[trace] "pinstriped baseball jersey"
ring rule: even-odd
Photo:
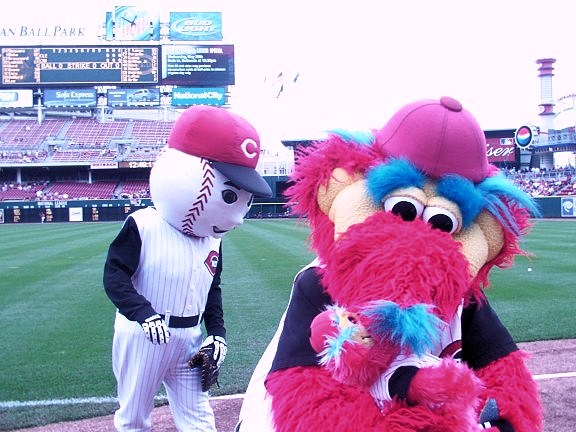
[[[139,293],[149,300],[153,308],[159,313],[170,311],[173,316],[186,316],[201,315],[204,311],[208,294],[217,264],[220,239],[210,237],[194,238],[185,235],[164,221],[153,208],[147,208],[131,214],[137,224],[142,242],[141,254],[138,269],[132,277],[134,286]]]
[[[380,409],[383,409],[386,402],[390,402],[393,398],[392,392],[389,387],[390,380],[396,371],[403,367],[410,366],[421,368],[438,365],[443,357],[459,358],[461,351],[461,343],[462,333],[461,324],[462,306],[460,306],[457,313],[453,318],[450,323],[445,325],[442,331],[440,340],[430,353],[426,353],[420,356],[412,354],[400,355],[392,362],[390,366],[371,387],[370,391]]]

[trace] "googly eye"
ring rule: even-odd
[[[230,204],[232,204],[238,200],[238,194],[232,190],[228,189],[226,189],[222,191],[222,197],[225,203]]]
[[[423,220],[428,223],[434,228],[451,234],[459,230],[460,226],[458,218],[451,212],[443,208],[439,207],[430,206],[425,208],[422,217]]]
[[[412,221],[421,216],[424,210],[424,205],[419,201],[410,197],[394,196],[384,200],[384,210],[393,214],[401,216],[404,221]]]

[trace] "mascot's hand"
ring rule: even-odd
[[[215,382],[218,386],[219,369],[226,356],[227,350],[227,345],[225,339],[220,336],[214,336],[210,335],[204,340],[198,353],[194,354],[188,363],[191,368],[199,368],[200,370],[201,387],[203,392],[207,392]]]
[[[510,423],[505,420],[500,418],[499,408],[496,400],[492,398],[489,398],[486,403],[480,414],[479,423],[479,428],[482,430],[486,430],[492,432],[514,432],[514,428]]]
[[[144,321],[141,325],[147,339],[154,344],[163,344],[168,343],[170,336],[168,328],[164,320],[159,314],[155,314]]]
[[[477,424],[476,414],[480,401],[479,396],[482,389],[482,383],[467,366],[459,364],[451,359],[443,359],[440,365],[422,368],[415,374],[408,390],[408,400],[412,402],[426,405],[430,409],[445,412],[461,412],[467,421]]]
[[[215,336],[209,335],[203,342],[199,351],[208,354],[212,362],[215,363],[216,367],[219,368],[223,362],[226,356],[227,352],[227,346],[226,342],[224,338],[220,336]]]

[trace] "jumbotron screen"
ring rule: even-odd
[[[0,69],[2,78],[1,86],[57,85],[66,84],[70,85],[101,84],[159,84],[161,76],[159,68],[160,62],[160,46],[126,46],[39,46],[17,47],[1,47]]]

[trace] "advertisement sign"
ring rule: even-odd
[[[169,35],[169,39],[175,41],[184,41],[188,40],[195,41],[220,41],[223,39],[222,32],[222,16],[221,12],[170,12]]]
[[[107,91],[107,105],[111,107],[131,107],[154,106],[160,106],[160,91],[156,88],[139,88],[137,89],[111,89]]]
[[[30,89],[24,89],[22,90],[0,90],[0,108],[29,108],[33,107],[33,91]]]
[[[561,200],[561,216],[564,217],[576,217],[576,198],[572,197],[562,197]]]
[[[519,149],[529,149],[533,146],[535,139],[538,134],[538,132],[535,127],[528,125],[523,125],[518,128],[515,133],[515,142]]]
[[[160,40],[160,25],[159,12],[133,6],[116,6],[113,13],[106,13],[106,40],[129,41],[143,41]]]
[[[226,102],[226,88],[222,87],[177,87],[173,89],[172,96],[172,106],[179,106],[204,105],[221,106]]]
[[[96,107],[97,103],[97,98],[96,89],[92,88],[87,88],[85,89],[48,89],[44,90],[43,99],[43,105],[46,107]]]
[[[163,45],[162,50],[162,84],[167,85],[190,86],[226,86],[235,84],[234,55],[234,45]]]
[[[82,222],[83,220],[83,211],[82,207],[69,207],[69,221],[72,222]]]
[[[487,158],[490,163],[499,162],[515,162],[515,145],[514,138],[486,138],[487,150]]]

